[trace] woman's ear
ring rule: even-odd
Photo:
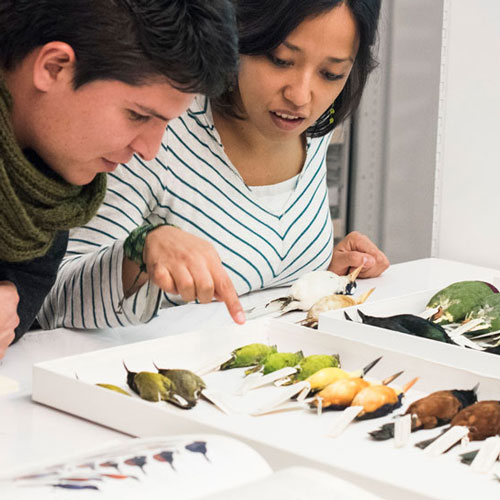
[[[69,45],[63,42],[54,41],[46,44],[39,49],[33,67],[33,83],[36,89],[42,92],[47,92],[55,86],[61,85],[72,84],[74,75],[76,57],[73,48]]]

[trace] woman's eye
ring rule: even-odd
[[[130,120],[136,122],[145,122],[149,120],[149,116],[140,114],[132,110],[128,110]]]
[[[276,66],[281,67],[287,67],[292,65],[292,62],[279,58],[272,54],[268,54],[268,57],[272,63]]]
[[[323,76],[329,81],[335,81],[340,80],[344,78],[344,75],[342,74],[336,74],[328,72],[323,72]]]

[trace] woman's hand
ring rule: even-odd
[[[184,301],[190,302],[196,299],[202,303],[208,303],[215,299],[225,303],[230,314],[236,323],[243,324],[246,319],[233,284],[223,266],[219,256],[215,249],[209,242],[173,226],[164,225],[152,230],[146,237],[143,254],[143,258],[148,271],[148,275],[139,280],[133,292],[143,284],[148,278],[165,292],[181,296]],[[124,258],[124,269],[123,284],[124,290],[128,292],[138,271],[138,266]]]
[[[356,231],[350,233],[339,243],[334,248],[333,255],[328,270],[334,272],[339,275],[346,275],[353,270],[363,264],[363,268],[359,276],[361,278],[369,278],[378,276],[389,267],[389,261],[383,252],[366,236]]]
[[[11,344],[15,337],[14,329],[19,325],[19,318],[17,313],[17,309],[19,298],[16,287],[13,283],[6,281],[2,281],[0,284],[0,359],[3,358],[8,347]]]

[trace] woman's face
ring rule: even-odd
[[[315,123],[341,92],[351,71],[357,52],[359,43],[355,21],[349,9],[342,3],[330,11],[304,21],[269,55],[257,56],[248,56],[242,55],[239,76],[239,88],[241,102],[249,123],[267,139],[281,141],[300,136],[305,130]]]

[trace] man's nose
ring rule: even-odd
[[[165,123],[157,124],[153,127],[149,127],[142,131],[141,134],[136,137],[130,145],[131,149],[143,159],[146,161],[150,161],[155,158],[159,150],[165,132],[167,127]]]

